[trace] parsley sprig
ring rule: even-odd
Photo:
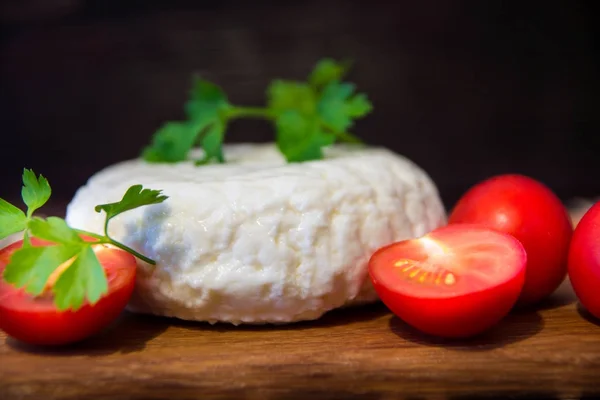
[[[348,131],[353,126],[355,121],[371,112],[372,105],[364,93],[355,93],[356,88],[354,84],[341,81],[350,68],[349,62],[337,62],[331,59],[324,59],[317,63],[305,82],[285,80],[273,80],[267,89],[267,107],[246,107],[231,104],[223,90],[215,84],[198,77],[194,78],[190,97],[185,106],[186,119],[182,121],[169,121],[162,125],[153,136],[151,144],[142,151],[142,158],[149,162],[160,163],[173,163],[187,160],[191,150],[199,145],[204,151],[204,156],[195,163],[200,165],[215,161],[224,163],[223,144],[227,126],[233,120],[243,118],[259,118],[271,121],[275,128],[277,147],[289,162],[299,162],[323,159],[323,148],[337,142],[361,143],[360,139]]]
[[[80,308],[86,300],[93,305],[108,291],[108,283],[103,269],[92,246],[107,244],[115,246],[153,265],[154,261],[109,236],[108,229],[110,220],[124,212],[148,205],[161,203],[167,199],[159,190],[145,189],[140,185],[131,186],[120,201],[96,206],[95,212],[105,212],[104,236],[70,227],[63,218],[55,217],[42,218],[34,216],[34,212],[46,204],[51,195],[51,188],[46,178],[41,175],[37,176],[32,170],[24,169],[23,176],[22,199],[27,208],[26,212],[0,198],[0,240],[16,233],[23,232],[24,238],[22,247],[14,252],[3,274],[3,280],[25,290],[29,295],[40,296],[47,288],[49,278],[61,267],[65,267],[51,287],[57,309],[63,310]],[[51,246],[32,246],[31,237],[52,242]],[[81,237],[86,235],[94,240],[88,242]]]

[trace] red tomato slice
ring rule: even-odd
[[[136,272],[136,259],[129,253],[118,249],[106,248],[96,253],[99,260],[105,271],[108,282],[108,292],[94,305],[87,303],[77,310],[60,311],[54,306],[52,295],[45,295],[34,297],[0,279],[0,328],[10,336],[27,343],[38,345],[61,345],[82,340],[98,332],[110,324],[122,311],[128,302],[134,288]],[[0,250],[0,277],[8,263],[12,254],[22,246],[22,240]],[[31,243],[35,246],[47,246],[52,244],[34,238]]]
[[[500,321],[511,309],[517,301],[525,280],[526,253],[521,243],[512,236],[486,228],[467,224],[457,224],[437,229],[422,237],[392,244],[377,251],[369,261],[369,274],[380,299],[398,317],[419,330],[432,335],[444,337],[467,337],[481,333]]]
[[[596,202],[584,215],[576,227],[570,245],[568,263],[568,274],[574,291],[582,306],[594,316],[600,319],[600,202]]]

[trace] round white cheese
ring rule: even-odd
[[[130,185],[140,184],[153,189],[160,189],[170,198],[162,204],[143,207],[120,215],[111,221],[109,234],[156,261],[156,267],[140,261],[135,293],[129,306],[132,311],[199,321],[239,323],[285,323],[319,318],[327,311],[347,305],[376,301],[377,297],[368,278],[367,263],[374,250],[396,241],[420,236],[445,223],[446,214],[435,185],[425,172],[407,159],[383,148],[336,146],[328,147],[325,160],[288,164],[274,145],[270,144],[235,144],[225,146],[226,164],[195,166],[192,161],[173,164],[149,164],[139,159],[119,163],[97,173],[79,190],[68,207],[66,219],[71,226],[99,233],[103,230],[104,215],[94,212],[94,205],[119,200]]]

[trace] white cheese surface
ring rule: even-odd
[[[327,150],[326,160],[287,164],[273,144],[238,144],[225,146],[226,164],[196,167],[191,161],[174,164],[149,164],[137,159],[116,164],[97,173],[77,193],[67,209],[67,222],[74,227],[102,233],[104,216],[93,211],[95,205],[119,200],[130,185],[140,184],[153,189],[161,189],[170,198],[162,204],[144,207],[121,215],[111,221],[109,234],[158,262],[154,268],[140,261],[135,293],[129,307],[133,311],[200,321],[240,323],[283,323],[315,319],[335,308],[378,299],[367,276],[367,263],[374,250],[395,241],[420,236],[444,223],[446,216],[435,185],[421,169],[407,159],[382,148],[354,148],[337,145]]]

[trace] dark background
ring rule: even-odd
[[[374,113],[356,126],[355,132],[371,144],[387,146],[417,162],[434,178],[448,207],[473,183],[497,173],[520,172],[547,183],[562,198],[600,195],[600,167],[598,49],[595,2],[566,1],[347,1],[338,0],[304,1],[1,0],[0,101],[1,118],[0,197],[14,199],[19,193],[21,168],[28,166],[48,176],[55,192],[54,202],[67,201],[91,174],[112,163],[136,156],[164,120],[180,118],[192,74],[197,72],[223,86],[234,103],[258,105],[264,101],[264,88],[275,77],[303,79],[316,61],[326,56],[356,60],[350,79],[369,95],[375,105]],[[243,120],[232,125],[227,141],[267,141],[273,138],[269,124]]]

